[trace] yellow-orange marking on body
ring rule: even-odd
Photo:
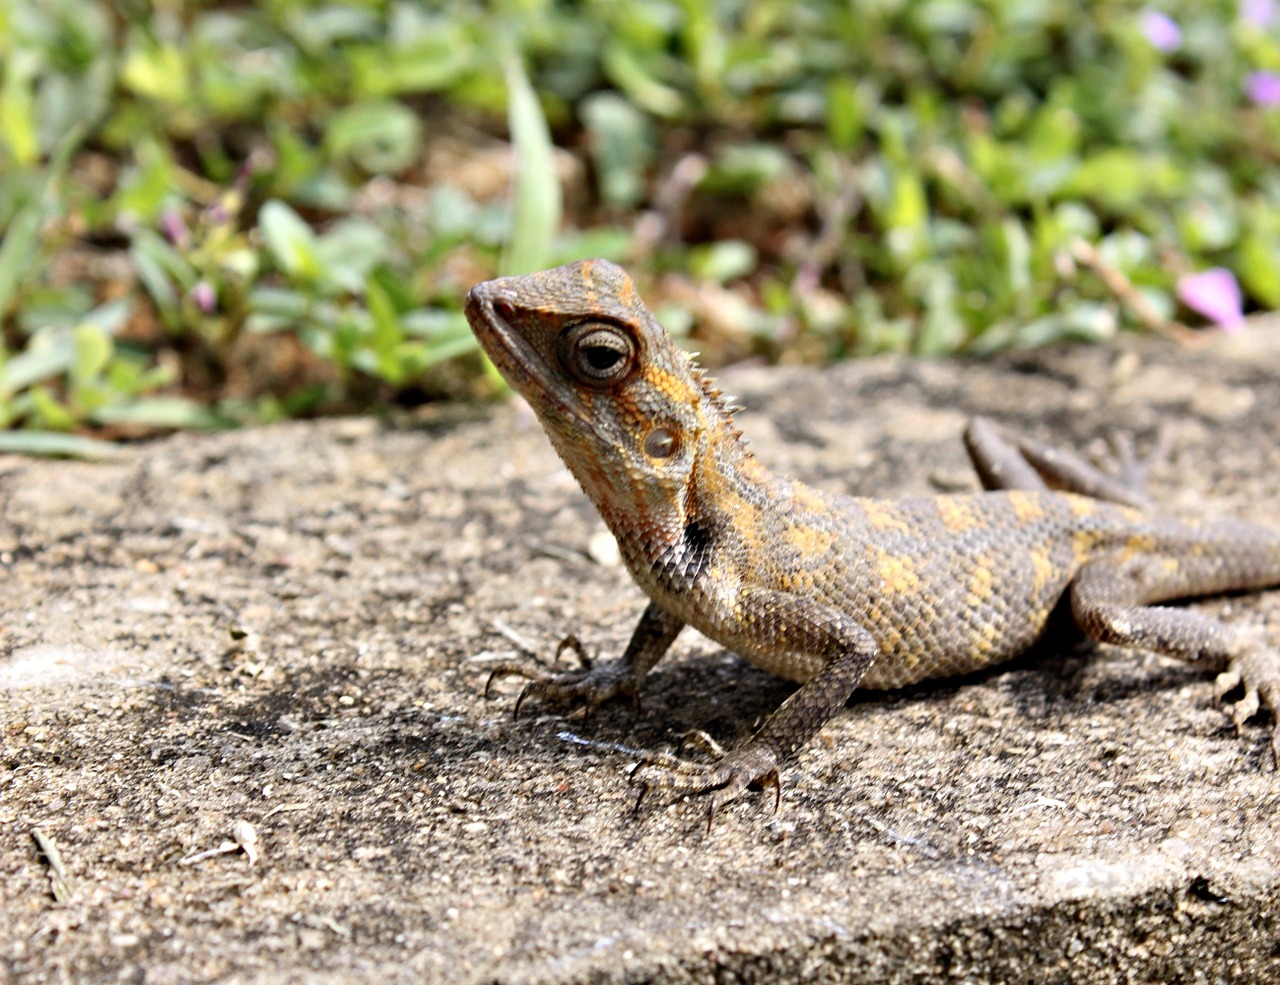
[[[883,550],[873,549],[876,556],[875,560],[876,568],[881,580],[881,591],[886,595],[912,593],[919,585],[921,578],[915,573],[911,559],[893,555]]]
[[[1154,550],[1156,542],[1154,535],[1147,533],[1133,533],[1126,540],[1123,553],[1125,558],[1129,558],[1141,554],[1151,554]]]
[[[868,524],[878,530],[894,530],[905,533],[910,533],[910,526],[891,503],[874,500],[864,500],[863,503]]]
[[[791,491],[792,505],[798,514],[814,514],[820,516],[826,516],[830,514],[829,503],[816,489],[800,482],[793,482]]]
[[[995,649],[999,634],[997,626],[990,621],[977,628],[970,641],[971,650],[977,657],[986,657]]]
[[[617,292],[618,300],[626,307],[633,307],[636,299],[634,284],[629,276],[624,276],[621,284]]]
[[[1008,500],[1016,517],[1021,523],[1025,523],[1042,518],[1045,513],[1037,495],[1029,491],[1023,490],[1012,490],[1008,492]]]
[[[1035,628],[1037,635],[1044,626],[1048,619],[1051,609],[1050,607],[1040,606],[1031,610],[1028,619],[1028,623]]]
[[[1051,558],[1048,548],[1042,547],[1032,551],[1031,558],[1033,569],[1033,595],[1038,598],[1055,578],[1057,572]]]
[[[1097,501],[1084,496],[1070,495],[1068,497],[1069,507],[1073,516],[1078,517],[1087,517],[1095,515],[1098,511],[1098,505]]]
[[[873,604],[868,611],[868,629],[875,634],[881,654],[898,652],[903,640],[903,635],[881,607]],[[903,652],[899,655],[911,662],[908,653]]]
[[[994,574],[990,557],[985,554],[977,559],[975,566],[971,572],[966,586],[968,591],[966,602],[970,608],[978,608],[992,597],[994,589]]]
[[[944,496],[937,499],[937,506],[942,523],[949,529],[958,532],[962,532],[981,525],[981,519],[971,507],[971,501],[966,498]]]
[[[1078,530],[1073,532],[1072,539],[1072,548],[1076,565],[1080,565],[1091,558],[1097,543],[1097,535],[1091,531]]]
[[[581,277],[583,289],[586,299],[586,306],[588,310],[596,310],[598,306],[598,297],[591,272],[595,262],[588,260],[581,265]]]
[[[815,562],[829,552],[836,538],[836,533],[807,525],[789,525],[784,528],[783,535],[786,541],[805,561]]]

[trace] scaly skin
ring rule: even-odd
[[[1163,652],[1221,670],[1215,692],[1242,691],[1233,711],[1238,727],[1264,704],[1274,712],[1280,702],[1280,653],[1242,631],[1195,612],[1152,605],[1169,599],[1280,585],[1280,532],[1239,521],[1187,522],[1148,513],[1134,467],[1125,478],[1103,474],[1070,454],[1023,439],[1007,440],[987,421],[973,421],[964,437],[987,493],[888,500],[842,497],[767,471],[745,448],[722,396],[647,310],[623,269],[599,259],[478,284],[467,295],[466,313],[475,334],[504,377],[531,404],[551,441],[614,533],[631,575],[651,600],[622,659],[565,675],[505,664],[494,675],[517,674],[530,680],[521,696],[591,707],[616,696],[632,696],[686,623],[763,668],[803,684],[748,741],[706,764],[662,754],[648,756],[631,776],[637,786],[712,793],[710,813],[754,783],[777,785],[778,768],[829,720],[857,687],[890,688],[994,665],[1024,652],[1041,634],[1051,612],[1065,594],[1081,630],[1097,640]],[[1272,756],[1280,752],[1280,731],[1272,735]]]

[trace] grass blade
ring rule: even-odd
[[[504,253],[501,272],[505,275],[526,274],[543,268],[547,263],[562,216],[562,190],[555,170],[554,151],[545,117],[519,57],[512,53],[506,60],[505,71],[509,95],[509,126],[516,158],[511,232]]]
[[[93,460],[109,460],[123,457],[126,453],[124,448],[116,444],[70,433],[28,430],[16,431],[0,431],[0,453]]]

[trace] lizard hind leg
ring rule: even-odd
[[[1275,720],[1270,742],[1272,765],[1280,768],[1280,652],[1250,629],[1227,624],[1202,613],[1151,604],[1197,594],[1197,573],[1193,564],[1161,556],[1122,557],[1118,555],[1101,557],[1084,565],[1071,585],[1071,605],[1074,619],[1087,635],[1100,642],[1150,650],[1221,670],[1214,686],[1215,698],[1221,699],[1237,691],[1241,696],[1233,703],[1232,717],[1238,731],[1263,707],[1270,710]]]
[[[1008,436],[990,420],[976,416],[966,426],[963,437],[967,452],[984,488],[988,490],[1026,489],[1063,491],[1137,507],[1150,506],[1145,487],[1147,474],[1154,463],[1164,456],[1164,437],[1162,432],[1154,449],[1141,460],[1135,455],[1132,443],[1127,437],[1114,436],[1109,440],[1114,466],[1113,472],[1104,471],[1070,451],[1053,447],[1019,435]]]

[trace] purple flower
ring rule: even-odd
[[[1275,21],[1278,11],[1276,0],[1243,0],[1240,6],[1240,18],[1254,27],[1265,28]]]
[[[1262,107],[1273,107],[1280,106],[1280,73],[1265,71],[1256,71],[1249,74],[1245,80],[1245,92],[1252,101]]]
[[[1241,290],[1232,272],[1224,268],[1211,268],[1199,273],[1186,275],[1180,278],[1177,284],[1177,295],[1186,306],[1220,327],[1229,330],[1237,329],[1243,324],[1242,297]]]
[[[187,249],[190,243],[189,231],[180,213],[174,209],[167,209],[160,215],[160,225],[167,239],[175,246],[182,250]]]
[[[1176,51],[1181,46],[1182,32],[1177,23],[1165,13],[1154,10],[1146,10],[1140,16],[1140,27],[1144,35],[1153,47],[1165,53]]]
[[[191,296],[199,310],[205,314],[211,314],[216,310],[217,302],[216,292],[212,285],[206,280],[201,280],[192,289]]]

